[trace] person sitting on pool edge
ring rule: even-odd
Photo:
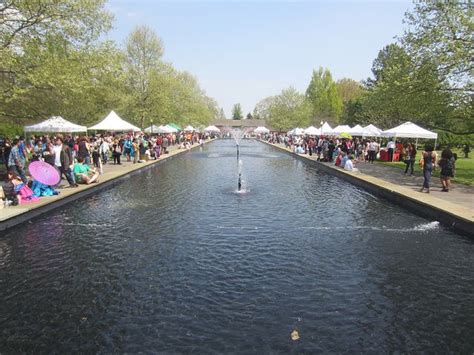
[[[98,182],[99,174],[99,172],[94,169],[92,169],[87,165],[83,164],[84,162],[84,158],[80,157],[78,158],[77,159],[77,163],[74,164],[73,172],[75,176],[76,180],[77,183],[86,184],[88,185],[94,182]]]
[[[353,156],[352,155],[348,155],[348,159],[346,161],[344,166],[344,170],[357,172],[358,170],[358,169],[354,167],[353,158]]]

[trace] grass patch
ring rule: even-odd
[[[472,155],[468,158],[464,158],[464,153],[459,150],[453,150],[453,153],[457,153],[458,158],[456,162],[456,166],[455,177],[450,180],[453,182],[471,186],[474,186],[474,159]],[[405,169],[407,165],[403,162],[387,162],[377,161],[378,164],[394,167],[401,169]],[[418,163],[421,157],[422,151],[417,152],[417,156],[414,168],[414,172],[418,174],[418,175],[422,175],[422,170]],[[433,172],[433,177],[439,177],[440,168],[438,166]],[[437,151],[438,157],[441,158],[441,151]]]

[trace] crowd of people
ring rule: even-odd
[[[295,136],[274,133],[259,137],[271,143],[281,144],[298,154],[317,155],[315,160],[332,163],[339,167],[349,171],[359,171],[355,166],[362,161],[373,164],[382,151],[380,143],[374,138],[343,138],[332,136]],[[418,162],[423,171],[424,182],[421,191],[429,193],[432,173],[437,166],[440,168],[440,179],[443,192],[449,192],[450,180],[455,175],[455,164],[457,157],[448,147],[442,151],[439,159],[432,145],[426,145]],[[394,161],[395,153],[399,161],[403,161],[406,165],[404,174],[414,176],[414,167],[417,162],[417,149],[415,143],[387,140],[385,150],[389,161]]]
[[[88,136],[52,135],[32,136],[28,138],[19,137],[12,140],[7,139],[3,141],[1,154],[7,171],[6,178],[7,182],[3,186],[3,199],[12,205],[35,201],[42,196],[50,196],[59,193],[56,186],[45,186],[37,181],[33,181],[27,174],[27,167],[29,163],[40,160],[56,168],[62,177],[63,175],[72,189],[81,184],[90,184],[99,182],[105,164],[122,165],[123,160],[135,164],[154,159],[159,159],[163,154],[167,154],[170,147],[173,146],[179,149],[190,149],[193,144],[202,144],[204,139],[208,138],[208,134],[181,132],[181,133],[149,135],[141,134],[105,134]]]

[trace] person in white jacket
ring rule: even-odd
[[[107,163],[109,156],[110,147],[108,143],[105,139],[103,139],[100,145],[99,150],[100,156],[101,154],[102,163],[105,164]]]

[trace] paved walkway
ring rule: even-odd
[[[448,193],[441,191],[441,184],[438,178],[433,177],[431,191],[429,194],[420,192],[423,182],[423,176],[404,176],[403,171],[401,169],[380,164],[371,164],[363,162],[355,164],[359,171],[356,175],[364,180],[371,182],[384,188],[388,188],[406,196],[450,212],[471,221],[474,221],[474,187],[460,184],[452,184]],[[319,163],[331,168],[339,170],[349,174],[354,174],[356,173],[347,172],[340,168],[335,167],[334,163],[327,163],[319,162]],[[310,156],[307,154],[298,154],[310,160],[316,161],[316,155]],[[288,151],[292,151],[281,144],[272,144],[279,148]]]
[[[134,172],[143,168],[168,159],[179,154],[185,153],[188,150],[180,150],[177,145],[168,148],[169,153],[163,155],[157,160],[152,160],[145,162],[133,164],[132,162],[127,162],[125,158],[122,162],[122,165],[115,165],[108,163],[103,166],[103,173],[100,177],[99,182],[88,185],[80,185],[76,188],[70,188],[66,180],[63,179],[60,184],[57,190],[61,193],[57,196],[45,197],[41,197],[39,201],[16,206],[10,206],[0,209],[0,230],[2,230],[2,222],[9,220],[23,214],[30,215],[28,213],[47,205],[54,204],[66,198],[89,189],[93,189],[105,183]],[[199,148],[199,147],[196,143],[191,149]],[[7,222],[10,224],[11,220]],[[206,143],[210,142],[209,139]],[[10,227],[11,225],[5,226]]]

